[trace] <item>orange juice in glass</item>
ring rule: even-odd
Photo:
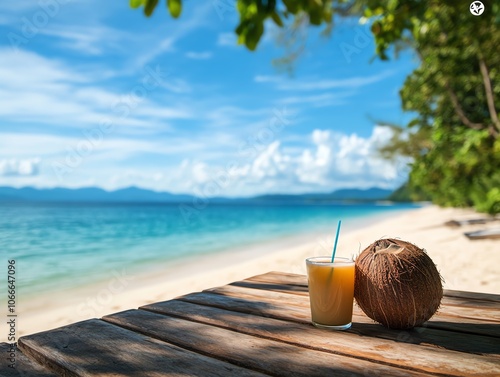
[[[353,260],[349,258],[335,258],[333,264],[330,257],[325,256],[323,257],[314,257],[306,259],[307,270],[312,322],[316,327],[337,330],[343,330],[351,328],[353,307],[355,265]]]

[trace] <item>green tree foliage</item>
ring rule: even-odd
[[[418,116],[409,123],[407,130],[395,128],[393,140],[381,149],[382,156],[393,158],[399,155],[409,156],[414,159],[406,192],[413,196],[428,196],[436,203],[445,206],[474,206],[477,210],[494,214],[500,212],[500,124],[498,117],[500,86],[500,55],[498,48],[500,41],[499,3],[484,1],[486,11],[480,16],[473,16],[468,11],[469,2],[446,1],[434,2],[428,1],[411,3],[401,1],[394,14],[385,8],[372,27],[377,43],[377,51],[384,60],[388,48],[405,37],[420,58],[420,66],[409,76],[400,92],[404,109],[416,112]]]
[[[407,182],[394,191],[387,199],[391,201],[398,202],[420,201],[419,202],[425,201],[429,201],[431,200],[430,196],[423,192],[419,190],[414,188],[410,189],[408,181]]]
[[[420,65],[406,80],[400,92],[403,109],[418,114],[404,129],[395,127],[393,140],[381,148],[381,154],[389,159],[400,155],[412,157],[414,161],[407,190],[432,199],[435,203],[445,206],[472,206],[481,211],[500,214],[500,123],[499,119],[500,71],[500,2],[492,0],[482,0],[486,11],[480,16],[473,16],[469,11],[470,1],[456,0],[235,0],[240,19],[235,31],[238,36],[238,42],[253,51],[257,46],[269,21],[280,27],[294,25],[324,25],[328,31],[332,28],[335,16],[362,17],[369,20],[376,47],[376,55],[384,61],[404,47],[411,47],[420,57]],[[151,15],[159,0],[129,0],[132,7],[143,7],[146,15]],[[182,0],[167,0],[167,7],[173,17],[178,17],[182,9]]]
[[[406,24],[403,29],[396,27],[397,32],[388,35],[385,31],[374,32],[380,54],[405,33],[410,33],[412,46],[420,57],[420,65],[406,80],[400,92],[404,109],[416,112],[418,116],[409,124],[410,136],[406,142],[396,134],[394,142],[384,148],[388,155],[403,154],[414,158],[408,187],[414,192],[421,192],[431,197],[435,203],[445,206],[473,206],[481,212],[500,213],[500,124],[498,117],[500,86],[500,56],[498,48],[500,41],[499,3],[483,1],[487,10],[480,16],[472,16],[468,11],[468,2],[446,1],[435,2],[427,1],[419,5],[420,9],[407,8],[394,17],[394,21],[403,14]],[[375,22],[387,28],[386,18],[391,15],[387,14]]]

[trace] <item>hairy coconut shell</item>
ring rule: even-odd
[[[355,260],[355,290],[354,295],[359,306],[367,316],[389,328],[396,329],[406,329],[421,325],[430,318],[438,310],[443,294],[442,279],[434,263],[424,250],[408,242],[396,239],[381,239],[368,246]]]

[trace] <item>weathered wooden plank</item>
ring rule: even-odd
[[[485,320],[489,321],[500,322],[500,304],[490,301],[469,300],[460,298],[453,298],[443,297],[440,313],[464,318]],[[294,294],[308,297],[308,287],[302,286],[281,284],[269,282],[264,282],[245,280],[236,282],[229,284],[232,286],[269,291]],[[479,301],[483,305],[476,305]]]
[[[500,295],[498,294],[481,293],[477,292],[472,292],[452,290],[445,289],[444,292],[445,296],[461,298],[473,300],[477,300],[492,301],[498,303],[500,303]]]
[[[230,285],[248,288],[266,290],[270,290],[278,292],[286,293],[295,294],[303,296],[308,296],[308,286],[302,286],[285,284],[281,284],[273,282],[266,282],[254,281],[246,279],[248,280],[239,281],[231,283]]]
[[[303,275],[283,272],[276,271],[272,271],[267,273],[259,275],[253,276],[244,280],[252,281],[265,282],[281,284],[294,285],[298,286],[307,287],[307,276]]]
[[[262,300],[248,297],[242,298],[216,294],[212,292],[204,292],[185,295],[177,298],[178,299],[184,301],[236,311],[258,315],[265,317],[276,318],[301,323],[309,324],[311,321],[310,311],[303,307],[294,307],[289,305],[276,303],[264,302]]]
[[[462,334],[451,339],[443,331],[426,329],[424,334],[414,331],[405,341],[393,341],[346,332],[329,333],[315,328],[309,325],[296,323],[194,304],[177,300],[166,301],[144,306],[143,309],[187,319],[269,339],[278,340],[308,348],[312,348],[391,365],[415,369],[428,373],[443,374],[458,376],[496,376],[500,362],[500,343],[489,337],[472,337]],[[477,353],[484,355],[479,357]]]
[[[428,321],[421,326],[423,327],[446,330],[453,332],[458,332],[466,334],[487,336],[498,340],[500,337],[500,324],[496,324],[489,322],[482,323],[479,321],[475,321],[464,318],[448,316],[437,313]]]
[[[357,359],[336,354],[323,352],[227,330],[222,328],[178,318],[154,313],[142,310],[131,310],[104,317],[103,319],[126,328],[179,346],[199,353],[207,355],[251,369],[266,372],[272,375],[289,377],[300,376],[365,376],[369,370],[371,376],[424,376],[422,373],[370,362],[365,360]]]
[[[19,338],[19,346],[26,354],[52,369],[58,374],[66,376],[177,376],[222,376],[233,375],[254,376],[262,374],[192,352],[122,328],[100,320],[89,320],[57,329]]]
[[[250,309],[252,313],[268,317],[283,319],[300,323],[310,323],[310,312],[308,298],[301,296],[247,289],[239,287],[232,287],[226,286],[208,290],[204,292],[236,299],[231,302],[232,310],[247,312]],[[473,334],[500,337],[500,329],[498,325],[486,322],[470,320],[456,317],[449,317],[441,315],[435,315],[431,320],[425,323],[424,327],[453,331],[458,331]],[[372,330],[373,327],[383,329],[381,325],[376,325],[355,305],[353,313],[353,326],[350,331]],[[206,296],[189,295],[178,298],[179,299],[222,308],[227,304],[224,300],[220,300],[216,297]],[[393,340],[395,332],[378,332],[379,336]],[[374,336],[372,331],[369,336]]]
[[[269,290],[254,289],[232,285],[225,285],[204,290],[203,292],[209,292],[224,295],[235,297],[240,297],[244,298],[248,297],[257,298],[262,298],[266,300],[282,302],[295,307],[305,307],[309,308],[310,303],[308,295],[297,295]]]
[[[439,311],[441,314],[465,318],[472,319],[479,319],[483,321],[496,322],[500,327],[500,304],[498,308],[491,307],[486,308],[467,306],[458,305],[455,301],[452,301],[446,298],[443,298]]]
[[[267,273],[255,276],[245,279],[245,281],[250,281],[265,282],[281,284],[301,286],[307,287],[307,276],[299,274],[289,273],[277,271],[272,271]],[[445,296],[470,299],[471,300],[489,301],[500,302],[500,295],[475,292],[460,291],[445,289],[444,292]]]
[[[468,309],[464,308],[464,315],[460,315],[456,310],[451,310],[451,314],[446,312],[446,306],[443,306],[431,319],[428,324],[433,323],[432,327],[447,329],[454,331],[464,331],[473,334],[477,334],[491,336],[500,337],[500,327],[497,322],[479,319],[473,315],[474,310],[470,309],[472,313],[467,311]],[[301,308],[305,307],[309,308],[309,299],[307,296],[291,294],[269,290],[252,289],[245,287],[230,285],[208,289],[204,291],[233,297],[258,299],[264,302],[278,303],[285,302],[290,306]],[[354,313],[353,320],[357,321],[366,322],[362,317],[366,317],[364,313],[355,304],[353,313]],[[456,326],[457,322],[462,325]]]
[[[33,360],[25,356],[16,346],[15,350],[10,344],[4,343],[0,343],[0,377],[26,377],[30,376],[49,377],[57,376],[56,375]],[[14,367],[9,367],[12,363],[10,353],[15,353],[14,359],[15,361]]]
[[[489,309],[493,309],[497,312],[500,311],[500,303],[495,301],[491,301],[479,299],[473,299],[462,297],[457,297],[444,295],[442,301],[442,303],[446,305],[453,305],[463,307],[482,308]]]
[[[429,321],[421,327],[410,330],[391,330],[373,322],[364,315],[353,314],[353,326],[347,331],[356,333],[363,336],[374,337],[403,342],[433,345],[459,351],[469,352],[498,354],[498,339],[491,337],[487,337],[476,334],[463,334],[459,332],[450,331],[442,326],[436,328],[431,326]],[[240,298],[206,293],[197,293],[178,298],[184,301],[245,313],[310,325],[310,310],[305,308],[294,308],[285,303],[271,303],[256,299],[248,298],[244,299]],[[463,326],[470,327],[468,323]],[[457,326],[462,324],[451,324]]]
[[[500,310],[500,295],[496,295],[487,293],[468,292],[445,289],[443,299],[446,304],[450,304],[462,306],[467,306],[485,308],[492,308],[496,310]],[[272,271],[261,275],[257,275],[247,279],[243,280],[243,282],[252,282],[273,283],[277,285],[282,285],[284,288],[283,292],[287,292],[301,294],[298,292],[307,292],[307,277],[303,275],[294,274],[275,271]],[[290,285],[294,287],[291,289],[286,289]],[[232,284],[242,283],[240,282],[236,282]]]
[[[445,295],[442,300],[442,305],[447,308],[452,305],[453,307],[449,309],[457,312],[455,307],[472,309],[478,312],[474,314],[484,319],[488,319],[494,321],[500,321],[500,303],[492,300],[473,299],[466,297],[447,296]],[[280,283],[280,277],[273,275],[263,275],[263,278],[257,277],[231,283],[230,285],[256,289],[269,290],[278,292],[295,294],[304,296],[308,295],[307,281],[304,285]],[[299,280],[295,278],[291,280],[293,281]]]

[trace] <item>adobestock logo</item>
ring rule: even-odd
[[[134,276],[130,276],[124,269],[120,272],[113,270],[112,272],[113,278],[109,281],[107,286],[96,293],[96,295],[91,297],[87,297],[85,301],[78,305],[77,310],[77,314],[83,317],[90,318],[97,316],[100,311],[111,305],[116,295],[124,291],[136,277]]]
[[[18,51],[19,47],[28,43],[32,39],[37,36],[41,29],[45,28],[49,24],[50,20],[57,16],[60,12],[61,6],[76,1],[74,0],[40,0],[38,3],[39,10],[35,11],[30,17],[21,17],[21,33],[19,34],[12,32],[8,33],[7,37],[12,48],[16,51]]]
[[[237,12],[237,3],[233,0],[214,0],[212,3],[213,7],[217,14],[220,20],[223,21],[225,17],[224,14],[228,13],[232,14]]]
[[[352,61],[352,55],[358,55],[366,48],[370,46],[370,42],[372,38],[371,29],[370,25],[366,22],[365,24],[357,26],[354,31],[355,34],[353,40],[349,42],[342,42],[338,45],[346,61],[350,64]]]
[[[484,13],[485,8],[482,2],[478,1],[475,1],[470,4],[470,12],[475,16],[479,16]]]

